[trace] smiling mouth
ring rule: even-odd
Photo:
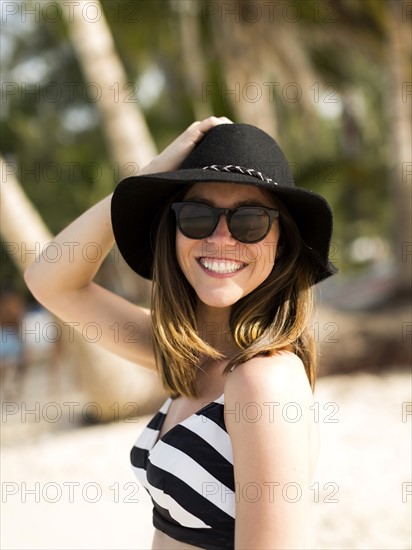
[[[204,257],[197,258],[201,265],[207,270],[215,273],[224,274],[234,273],[246,267],[246,263],[230,260],[224,259],[220,259]]]

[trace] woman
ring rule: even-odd
[[[56,237],[57,242],[97,242],[107,255],[115,239],[125,260],[138,273],[153,280],[151,312],[130,303],[93,283],[98,266],[82,261],[56,263],[36,262],[26,271],[26,280],[35,297],[62,319],[76,319],[81,325],[99,319],[103,333],[102,344],[109,350],[158,372],[170,396],[135,444],[131,456],[135,472],[153,498],[154,549],[200,548],[213,549],[227,548],[248,549],[303,548],[308,489],[317,458],[317,428],[310,410],[315,376],[315,351],[309,328],[311,286],[337,271],[328,261],[333,216],[326,201],[318,195],[295,187],[284,155],[271,137],[253,126],[230,123],[229,119],[212,117],[192,125],[137,176],[122,181],[112,194],[84,214]],[[125,327],[128,322],[139,322],[139,343],[114,342],[110,328],[114,321]]]

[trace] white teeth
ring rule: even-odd
[[[210,258],[205,258],[201,257],[203,258],[199,258],[200,263],[207,269],[214,272],[219,273],[232,273],[237,271],[241,269],[245,264],[240,262],[228,260],[218,260]]]

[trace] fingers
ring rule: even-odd
[[[194,122],[167,147],[151,161],[150,166],[147,173],[162,172],[176,169],[188,155],[196,144],[201,141],[210,129],[221,124],[227,124],[233,122],[226,117],[218,117],[212,116],[200,121]]]
[[[201,121],[197,121],[193,123],[188,127],[187,131],[190,136],[192,141],[196,143],[201,140],[208,131],[214,127],[223,124],[230,124],[234,123],[231,120],[224,116],[220,117],[212,116]]]
[[[199,122],[195,122],[194,124],[199,126],[196,128],[201,131],[206,132],[212,128],[213,127],[222,124],[232,123],[232,121],[226,117],[221,117],[211,116]]]
[[[224,117],[219,117],[219,120],[223,121],[221,122],[224,123],[231,123],[232,125],[233,121],[232,121],[226,117],[222,116]]]

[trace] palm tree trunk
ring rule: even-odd
[[[119,164],[120,175],[127,173],[128,163],[136,163],[141,168],[149,163],[156,154],[156,148],[144,118],[138,106],[138,93],[133,84],[127,81],[127,77],[121,62],[116,52],[112,36],[99,2],[95,0],[94,4],[100,7],[99,20],[94,20],[84,17],[82,11],[74,6],[72,10],[63,9],[62,11],[67,17],[67,28],[70,40],[75,51],[86,81],[95,85],[99,95],[97,106],[100,112],[104,131],[112,156]],[[77,0],[68,0],[78,5]],[[66,5],[67,0],[60,0]]]
[[[205,60],[205,55],[202,49],[202,44],[200,35],[199,14],[202,7],[201,3],[190,0],[178,0],[172,3],[173,9],[177,12],[180,38],[180,45],[184,71],[186,88],[191,101],[195,119],[201,120],[214,114],[210,104],[204,100],[202,92],[204,85],[207,72]]]
[[[412,263],[412,196],[411,192],[412,168],[412,139],[410,122],[411,118],[411,94],[410,39],[410,26],[406,15],[403,11],[403,3],[392,0],[389,4],[388,16],[388,64],[389,72],[387,97],[387,109],[392,126],[391,147],[393,161],[392,166],[392,173],[393,189],[396,212],[395,244],[396,248],[395,255],[399,269],[399,282],[400,290],[410,290],[412,275],[411,267]]]

